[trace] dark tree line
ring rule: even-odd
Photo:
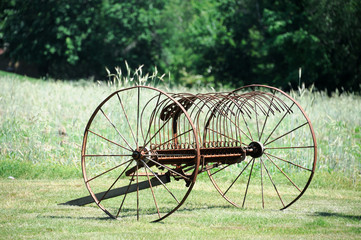
[[[359,91],[361,82],[361,0],[302,0],[298,1],[284,0],[202,0],[195,1],[169,0],[142,0],[132,1],[98,0],[66,1],[48,0],[8,0],[0,3],[0,39],[9,46],[7,52],[9,58],[34,63],[38,66],[41,73],[60,78],[106,77],[105,67],[112,68],[118,65],[122,66],[125,59],[133,69],[144,63],[144,71],[151,71],[155,65],[161,73],[170,71],[173,83],[191,85],[195,83],[238,86],[251,83],[263,83],[285,88],[296,87],[302,81],[307,85],[315,84],[317,89]],[[303,74],[300,81],[299,77],[300,69]]]

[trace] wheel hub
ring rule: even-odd
[[[262,156],[264,152],[264,147],[262,143],[260,142],[251,142],[248,146],[246,151],[248,155],[254,158],[258,158]]]
[[[145,147],[139,146],[137,149],[132,152],[132,158],[137,162],[138,166],[143,166],[143,162],[148,163],[150,161],[147,156],[152,155],[150,151]]]
[[[134,160],[138,160],[141,159],[142,155],[140,152],[135,150],[134,152],[133,150],[132,157]]]

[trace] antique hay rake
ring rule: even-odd
[[[84,180],[90,196],[70,201],[65,204],[82,205],[94,202],[106,213],[113,218],[134,216],[138,220],[141,215],[156,221],[160,221],[176,211],[185,201],[192,189],[199,173],[206,172],[217,191],[232,205],[242,207],[259,204],[264,208],[272,208],[285,209],[299,199],[309,186],[315,170],[317,153],[315,136],[311,123],[300,105],[291,97],[279,89],[262,85],[249,85],[227,93],[216,93],[198,94],[182,93],[168,94],[161,90],[147,86],[136,86],[116,91],[104,100],[95,110],[86,127],[84,135],[81,161]]]

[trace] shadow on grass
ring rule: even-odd
[[[87,217],[67,216],[60,216],[50,215],[40,216],[39,214],[38,218],[59,219],[69,219],[90,220],[118,220],[122,219],[133,218],[137,216],[136,211],[136,209],[129,208],[131,209],[126,209],[122,210],[123,214],[127,214],[126,216],[122,216],[117,219],[114,219],[110,217],[104,216],[106,217]],[[204,207],[184,208],[178,209],[173,213],[182,212],[190,212],[199,210],[224,209],[234,208],[234,206],[225,206],[221,205],[219,206],[210,206]],[[152,214],[140,214],[143,215],[154,215]],[[59,204],[57,205],[61,205],[63,204]],[[101,211],[100,208],[99,211]],[[162,222],[157,222],[160,223]]]
[[[361,216],[351,215],[344,214],[340,213],[321,212],[316,212],[312,215],[316,216],[329,217],[348,218],[346,219],[356,220],[360,221],[361,220]]]

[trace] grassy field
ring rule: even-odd
[[[263,210],[257,205],[241,209],[231,207],[225,200],[221,198],[205,175],[199,177],[194,189],[182,208],[161,223],[148,223],[147,217],[138,222],[131,218],[125,218],[119,221],[111,220],[95,206],[83,207],[70,207],[56,204],[86,195],[87,191],[81,178],[80,158],[81,144],[85,126],[90,116],[98,104],[113,91],[119,88],[117,84],[81,81],[71,82],[37,80],[0,72],[0,195],[6,202],[0,206],[1,215],[0,220],[1,239],[36,238],[128,238],[132,236],[139,238],[158,238],[162,236],[179,239],[206,238],[223,239],[252,238],[264,238],[303,239],[308,238],[355,239],[360,238],[361,228],[361,129],[361,99],[359,95],[344,93],[330,98],[323,92],[302,88],[290,93],[305,109],[314,127],[318,144],[318,159],[316,173],[310,187],[299,201],[286,211]],[[213,89],[202,88],[189,91],[195,92],[212,92]],[[164,89],[169,92],[188,90],[179,89]]]
[[[0,218],[1,239],[127,239],[131,238],[144,239],[277,239],[360,239],[361,231],[361,210],[360,206],[361,192],[354,190],[323,188],[309,188],[304,197],[289,209],[284,211],[266,210],[251,207],[244,209],[232,207],[223,200],[209,182],[199,181],[184,205],[171,216],[161,223],[150,223],[146,217],[137,222],[133,217],[126,217],[119,220],[112,220],[95,206],[76,207],[60,205],[57,204],[85,195],[86,191],[82,180],[14,180],[1,179],[0,184],[0,194],[4,200],[0,208],[1,213]]]

